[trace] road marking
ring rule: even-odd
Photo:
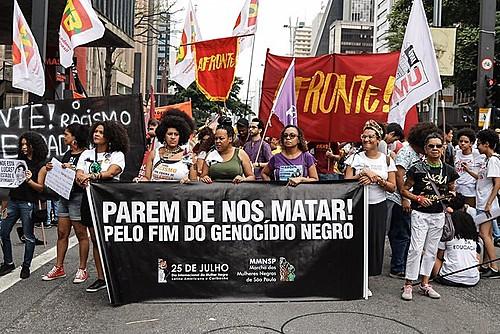
[[[43,253],[35,257],[32,261],[30,269],[31,273],[35,272],[39,268],[56,258],[56,245]],[[14,285],[22,279],[19,277],[21,270],[21,265],[12,272],[0,278],[0,293],[5,291]],[[79,243],[75,235],[69,239],[68,250],[69,250]],[[35,277],[31,276],[31,280]]]
[[[137,324],[141,323],[154,322],[159,320],[158,318],[154,318],[156,319],[143,320],[128,322],[127,321],[126,325]]]

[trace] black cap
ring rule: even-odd
[[[241,118],[237,121],[236,125],[238,126],[249,127],[249,121],[245,118]]]

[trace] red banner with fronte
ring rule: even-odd
[[[371,119],[382,122],[386,122],[389,110],[389,104],[394,85],[394,77],[398,64],[399,52],[380,54],[342,55],[336,54],[317,57],[295,58],[295,74],[298,120],[298,126],[304,131],[306,139],[313,142],[352,141],[359,141],[363,126],[367,120]],[[266,62],[263,80],[259,118],[266,123],[280,83],[293,58],[274,55],[267,53]],[[277,117],[273,116],[266,136],[279,137],[282,126]]]
[[[235,78],[235,71],[238,53],[238,37],[224,38],[205,41],[195,43],[196,77],[197,86],[210,101],[227,101]]]

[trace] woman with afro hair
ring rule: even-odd
[[[18,159],[25,161],[28,167],[25,181],[17,188],[11,190],[9,194],[9,200],[7,208],[7,218],[1,222],[0,231],[4,261],[0,268],[0,277],[14,271],[15,267],[13,260],[12,249],[10,234],[14,225],[18,219],[21,219],[25,242],[24,258],[20,275],[23,280],[30,276],[30,267],[34,252],[35,246],[34,223],[32,219],[33,211],[40,198],[39,193],[43,191],[43,186],[40,187],[36,181],[32,180],[32,176],[38,181],[39,170],[44,166],[48,153],[48,149],[44,140],[40,134],[33,132],[26,132],[19,137],[18,152]]]
[[[125,155],[128,151],[129,147],[129,141],[127,133],[124,127],[120,123],[113,121],[99,121],[92,125],[90,132],[93,148],[85,151],[81,154],[76,167],[77,172],[76,177],[77,184],[83,187],[87,187],[90,182],[101,181],[118,181],[125,168]],[[81,223],[89,228],[92,242],[93,253],[97,274],[97,280],[87,288],[86,292],[95,292],[107,287],[105,281],[94,230],[87,197],[84,191],[81,206]]]
[[[175,113],[169,112],[163,118],[156,130],[157,139],[162,145],[155,148],[147,158],[145,174],[140,181],[181,181],[181,183],[197,179],[197,175],[191,155],[182,147],[188,142],[193,129],[186,119]]]

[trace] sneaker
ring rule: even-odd
[[[389,274],[389,277],[397,279],[403,279],[404,281],[405,277],[405,272],[392,272],[392,270]]]
[[[38,229],[42,228],[42,224],[40,223],[36,223],[35,222],[34,227]]]
[[[43,225],[44,229],[48,229],[52,228],[52,225],[50,224],[45,224]]]
[[[369,289],[368,290],[367,295],[368,297],[372,297],[373,295],[372,291]]]
[[[14,263],[8,264],[2,263],[0,267],[0,276],[3,276],[11,272],[15,269],[15,267]]]
[[[427,284],[425,285],[419,285],[419,293],[425,296],[428,296],[433,299],[439,299],[441,296],[433,289],[431,285]]]
[[[482,275],[482,273],[486,273],[489,269],[489,267],[480,266],[479,269],[479,271]]]
[[[53,267],[47,274],[42,276],[42,280],[45,281],[49,281],[57,279],[66,277],[65,271],[63,266],[60,267],[54,266]]]
[[[20,274],[20,278],[22,279],[26,279],[30,277],[30,268],[28,267],[22,266],[21,272]]]
[[[78,269],[78,270],[73,281],[74,284],[77,284],[85,282],[88,278],[89,277],[88,273],[86,269]]]
[[[402,287],[403,292],[401,296],[402,299],[407,301],[411,301],[412,299],[413,286],[405,284],[403,288]]]
[[[498,240],[497,238],[494,242],[494,246],[496,247],[500,247],[500,237]]]
[[[44,245],[44,244],[43,240],[41,240],[37,238],[35,238],[35,245]]]
[[[490,268],[488,268],[486,272],[483,273],[479,276],[482,278],[491,278],[493,279],[500,278],[500,271],[496,271]]]
[[[86,289],[86,292],[93,293],[91,292],[96,292],[98,291],[106,288],[106,284],[105,280],[101,279],[97,279],[95,282]]]

